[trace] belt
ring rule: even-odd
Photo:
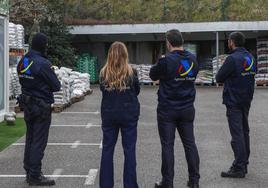
[[[47,103],[43,100],[39,98],[31,96],[25,95],[26,94],[21,94],[18,98],[18,100],[17,98],[19,104],[21,104],[21,103],[26,105],[30,105],[35,104],[43,108],[47,109],[51,109],[51,105]]]

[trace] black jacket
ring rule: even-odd
[[[159,101],[158,108],[169,109],[182,110],[187,108],[192,107],[195,100],[196,92],[194,83],[199,70],[198,64],[195,56],[188,51],[182,50],[184,51],[174,51],[165,57],[161,58],[158,63],[151,68],[150,73],[150,78],[155,81],[160,79],[160,84],[158,92],[158,103]]]
[[[52,69],[51,67],[51,63],[41,55],[41,53],[34,50],[33,50],[24,56],[24,57],[19,63],[17,67],[17,71],[19,76],[19,80],[22,88],[22,94],[40,99],[44,100],[45,102],[50,104],[54,103],[54,99],[53,92],[59,91],[61,87],[61,85],[56,75]]]
[[[250,104],[253,98],[255,83],[255,76],[257,69],[256,62],[253,56],[244,48],[238,48],[233,50],[226,60],[216,76],[216,81],[219,83],[224,83],[223,100],[223,104],[230,106],[235,106],[246,105]]]
[[[110,89],[106,88],[106,84],[102,82],[102,78],[100,78],[101,82],[100,84],[100,88],[102,92],[102,96],[101,109],[102,114],[112,113],[116,112],[120,113],[118,115],[121,113],[127,113],[131,112],[131,115],[139,115],[140,111],[140,106],[137,95],[138,96],[140,92],[140,87],[138,78],[137,73],[135,70],[134,73],[133,77],[129,78],[128,82],[126,89],[122,91],[115,89]]]

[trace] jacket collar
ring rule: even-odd
[[[231,53],[239,52],[243,52],[248,51],[243,47],[239,47],[231,51]]]
[[[185,55],[189,53],[185,50],[175,50],[169,53],[174,54],[176,54]]]

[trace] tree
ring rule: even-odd
[[[192,0],[123,0],[66,0],[67,7],[67,16],[75,18],[99,20],[104,20],[114,22],[158,22],[189,22],[212,21],[224,21],[231,20],[229,21],[244,20],[266,20],[268,16],[268,0]]]
[[[252,20],[267,20],[268,14],[268,1],[266,0],[231,0],[227,9],[230,20],[239,21],[239,20],[243,21]]]
[[[0,14],[6,14],[4,15],[8,14],[8,0],[3,0],[1,1],[0,2]]]
[[[49,37],[48,56],[49,60],[55,65],[63,65],[72,67],[74,60],[74,51],[71,45],[71,37],[68,26],[64,23],[65,11],[65,0],[52,1],[54,0],[12,0],[11,3],[10,16],[10,20],[15,23],[20,23],[25,27],[26,35],[26,41],[30,42],[33,35],[37,32],[43,32]]]
[[[203,1],[198,1],[196,6],[194,10],[193,11],[193,17],[192,21],[198,22],[209,21],[220,21],[222,16],[221,8],[221,4],[222,0],[212,0],[214,1],[208,0],[201,0]]]
[[[63,0],[58,0],[56,1],[52,0],[48,0],[47,9],[49,13],[46,18],[42,21],[41,26],[41,32],[45,33],[48,37],[49,38],[48,57],[51,62],[56,65],[60,66],[64,65],[65,66],[73,67],[74,61],[75,61],[74,56],[74,50],[71,45],[71,34],[69,33],[69,29],[67,25],[64,23],[65,9],[64,10],[65,5],[65,1]]]
[[[10,3],[10,20],[15,23],[17,24],[21,24],[24,26],[25,30],[26,38],[26,42],[28,42],[31,37],[34,33],[38,32],[40,27],[40,22],[41,22],[47,17],[43,16],[47,14],[47,9],[46,5],[47,1],[45,0],[11,0]]]

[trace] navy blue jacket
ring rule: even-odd
[[[54,103],[53,91],[54,92],[59,91],[61,87],[61,85],[56,75],[52,69],[51,67],[51,63],[46,59],[42,56],[40,52],[33,50],[24,56],[24,57],[20,62],[17,67],[17,71],[19,76],[19,80],[22,87],[22,94],[29,96],[35,97],[43,100],[47,103],[50,104]]]
[[[256,66],[256,62],[253,56],[244,48],[237,48],[232,51],[217,74],[216,77],[216,81],[219,83],[224,83],[223,100],[223,104],[230,106],[237,106],[246,105],[250,104],[253,98],[255,83],[255,76],[257,68]]]
[[[140,105],[138,100],[138,96],[140,92],[140,87],[138,78],[137,73],[135,70],[134,73],[133,77],[129,79],[126,89],[122,91],[120,91],[116,89],[111,89],[106,88],[106,85],[101,80],[100,87],[103,97],[102,96],[101,109],[102,114],[109,113],[113,113],[115,112],[120,114],[121,113],[127,113],[131,112],[131,115],[136,116],[140,115]]]
[[[158,92],[158,108],[167,109],[182,110],[193,106],[194,100],[195,102],[196,91],[194,83],[199,70],[198,64],[195,56],[188,51],[182,50],[184,51],[174,51],[169,54],[165,57],[161,58],[158,63],[151,68],[150,73],[150,78],[155,81],[160,79],[160,84]]]

